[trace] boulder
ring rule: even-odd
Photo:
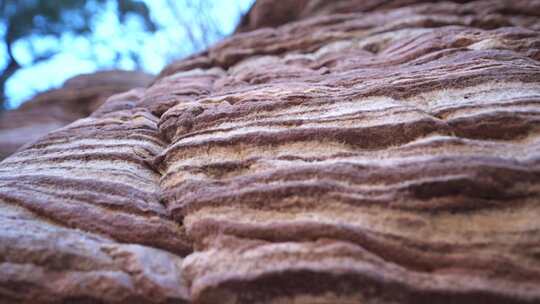
[[[10,303],[366,303],[540,303],[540,31],[540,2],[535,0],[417,1],[274,1],[276,10],[265,0],[257,2],[235,34],[202,53],[170,65],[146,87],[112,96],[91,115],[48,134],[0,163],[0,299]],[[292,20],[273,18],[283,8]]]
[[[80,75],[67,80],[62,87],[38,94],[30,100],[24,103],[17,109],[0,113],[0,160],[8,156],[25,144],[33,142],[49,132],[64,126],[80,118],[88,116],[102,104],[110,96],[138,87],[144,87],[152,80],[152,76],[141,72],[134,72],[114,70],[112,71],[102,71],[91,74]]]

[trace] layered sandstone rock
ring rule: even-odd
[[[133,90],[113,97],[90,116],[52,133],[0,163],[0,258],[0,297],[6,302],[42,303],[65,302],[151,303],[174,302],[219,303],[540,303],[540,40],[540,1],[484,1],[428,3],[424,1],[312,1],[300,6],[294,22],[273,28],[262,28],[253,22],[254,31],[236,34],[202,54],[168,66],[149,88]],[[249,16],[264,26],[276,24]]]
[[[153,79],[150,75],[140,72],[116,71],[104,71],[74,77],[65,82],[61,88],[48,91],[37,95],[31,100],[23,104],[17,109],[11,111],[0,113],[0,160],[11,154],[26,143],[34,142],[51,131],[64,126],[80,118],[88,116],[100,106],[110,96],[138,87],[145,87]]]

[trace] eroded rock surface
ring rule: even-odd
[[[91,74],[80,75],[66,81],[61,88],[48,91],[37,95],[31,100],[23,104],[17,109],[0,113],[0,160],[10,155],[25,144],[33,142],[50,132],[66,125],[80,118],[86,117],[96,110],[110,96],[138,87],[145,87],[153,78],[146,73],[115,70],[98,72]]]
[[[412,1],[314,1],[300,7],[294,22],[279,26],[261,17],[253,25],[201,54],[168,66],[149,88],[134,90],[112,97],[91,115],[42,138],[0,164],[1,245],[0,250],[0,297],[7,302],[45,303],[79,301],[127,302],[263,303],[540,303],[540,24],[540,1],[471,1],[467,3]]]

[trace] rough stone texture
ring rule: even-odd
[[[540,303],[540,45],[540,1],[472,1],[467,3],[412,1],[357,1],[314,1],[298,8],[294,22],[274,28],[259,28],[274,24],[273,16],[260,16],[255,6],[248,18],[251,31],[234,35],[204,53],[169,65],[148,89],[136,89],[111,98],[90,116],[48,135],[0,163],[0,239],[0,297],[6,302],[42,303],[83,301],[123,302],[270,303]]]
[[[17,109],[0,113],[0,160],[8,156],[27,143],[34,142],[51,131],[64,126],[80,118],[86,117],[94,111],[110,96],[137,87],[145,86],[151,81],[152,77],[146,73],[114,70],[98,72],[91,74],[77,76],[68,80],[61,88],[48,91],[37,95],[31,100],[23,104]]]

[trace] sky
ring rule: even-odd
[[[61,37],[60,42],[62,51],[49,60],[32,66],[28,65],[31,59],[30,44],[37,49],[58,43],[57,39],[50,37],[36,37],[29,41],[19,41],[14,46],[14,54],[18,61],[25,67],[12,76],[5,86],[9,100],[8,108],[15,108],[39,92],[52,88],[61,86],[64,81],[79,74],[110,68],[116,60],[114,50],[125,50],[126,56],[116,64],[121,69],[133,70],[138,68],[127,54],[131,50],[141,55],[141,69],[152,74],[157,74],[168,63],[174,59],[178,59],[204,49],[205,44],[192,45],[188,39],[181,22],[192,24],[200,17],[196,10],[184,3],[198,0],[144,0],[149,8],[152,19],[161,27],[157,32],[151,33],[142,31],[142,25],[139,19],[135,18],[128,19],[123,25],[118,21],[113,4],[107,6],[104,13],[98,16],[92,34],[92,40],[67,34]],[[204,12],[211,16],[223,35],[230,35],[234,30],[241,17],[253,4],[254,0],[212,0],[210,9]],[[6,62],[6,54],[2,46],[0,50],[0,66]],[[172,11],[167,5],[167,1],[176,1],[177,9]],[[211,43],[217,42],[218,37],[209,37]],[[194,31],[194,35],[200,38],[201,33]]]

